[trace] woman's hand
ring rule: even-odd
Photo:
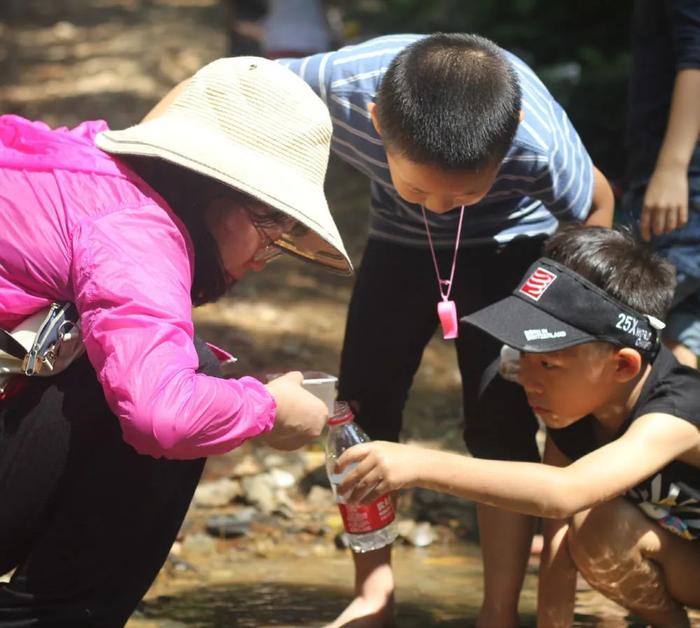
[[[348,472],[339,486],[338,491],[348,502],[368,504],[385,494],[406,487],[410,487],[418,479],[419,459],[426,454],[426,450],[406,445],[379,441],[352,446],[343,453],[336,464],[336,472],[341,473],[350,465],[355,464],[354,468]]]
[[[263,440],[271,447],[287,451],[296,449],[319,437],[324,427],[328,417],[328,409],[325,403],[302,387],[303,377],[302,373],[298,371],[291,371],[269,382],[266,387],[275,400],[277,407],[275,422],[272,430],[263,436]]]

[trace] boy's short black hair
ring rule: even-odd
[[[675,269],[671,263],[653,251],[649,245],[640,240],[626,227],[607,228],[572,224],[562,228],[547,241],[544,250],[545,256],[571,269],[622,303],[638,312],[651,315],[664,321],[672,302],[675,287]]]
[[[510,147],[520,119],[521,89],[517,74],[502,50],[491,41],[478,35],[457,33],[436,33],[405,47],[392,61],[379,87],[376,103],[376,110],[383,140],[387,148],[417,163],[432,165],[442,169],[472,171],[500,163]]]

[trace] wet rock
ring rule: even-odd
[[[221,538],[236,538],[247,534],[252,524],[256,517],[257,511],[253,508],[248,508],[232,513],[224,513],[213,515],[206,520],[206,529],[209,534]]]
[[[476,506],[473,502],[423,489],[415,489],[407,492],[410,503],[401,504],[401,509],[407,508],[411,512],[411,516],[417,520],[430,522],[434,525],[443,525],[453,528],[458,528],[463,531],[462,536],[471,540],[476,540],[477,532]]]
[[[222,478],[217,481],[201,483],[194,492],[193,502],[196,506],[208,508],[221,507],[230,504],[233,499],[242,495],[242,488],[238,481],[227,478]]]

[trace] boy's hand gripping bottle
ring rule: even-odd
[[[346,473],[350,472],[355,465],[348,466],[343,474],[336,474],[335,469],[336,461],[345,450],[354,445],[370,441],[369,437],[354,421],[354,416],[348,405],[343,402],[336,402],[334,412],[328,421],[329,429],[326,445],[326,464],[327,472],[334,495],[338,504],[351,549],[357,553],[373,551],[392,543],[396,539],[397,531],[394,521],[395,513],[390,494],[382,496],[369,505],[348,504],[338,492],[337,488]]]

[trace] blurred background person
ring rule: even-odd
[[[331,32],[321,0],[268,0],[268,11],[263,21],[262,51],[265,56],[272,59],[287,57],[301,57],[331,49]]]
[[[663,339],[681,363],[696,368],[700,348],[700,7],[698,0],[635,0],[632,33],[632,61],[628,129],[628,187],[623,200],[623,211],[628,220],[637,221],[643,238],[652,241],[654,247],[674,264],[677,272],[677,286]]]
[[[225,0],[227,15],[226,21],[228,34],[230,56],[261,55],[261,42],[263,35],[262,21],[267,11],[267,0]]]
[[[232,56],[245,55],[262,55],[271,59],[286,57],[300,57],[329,50],[338,38],[329,21],[328,10],[334,15],[339,14],[321,0],[227,0],[229,39],[229,51]]]

